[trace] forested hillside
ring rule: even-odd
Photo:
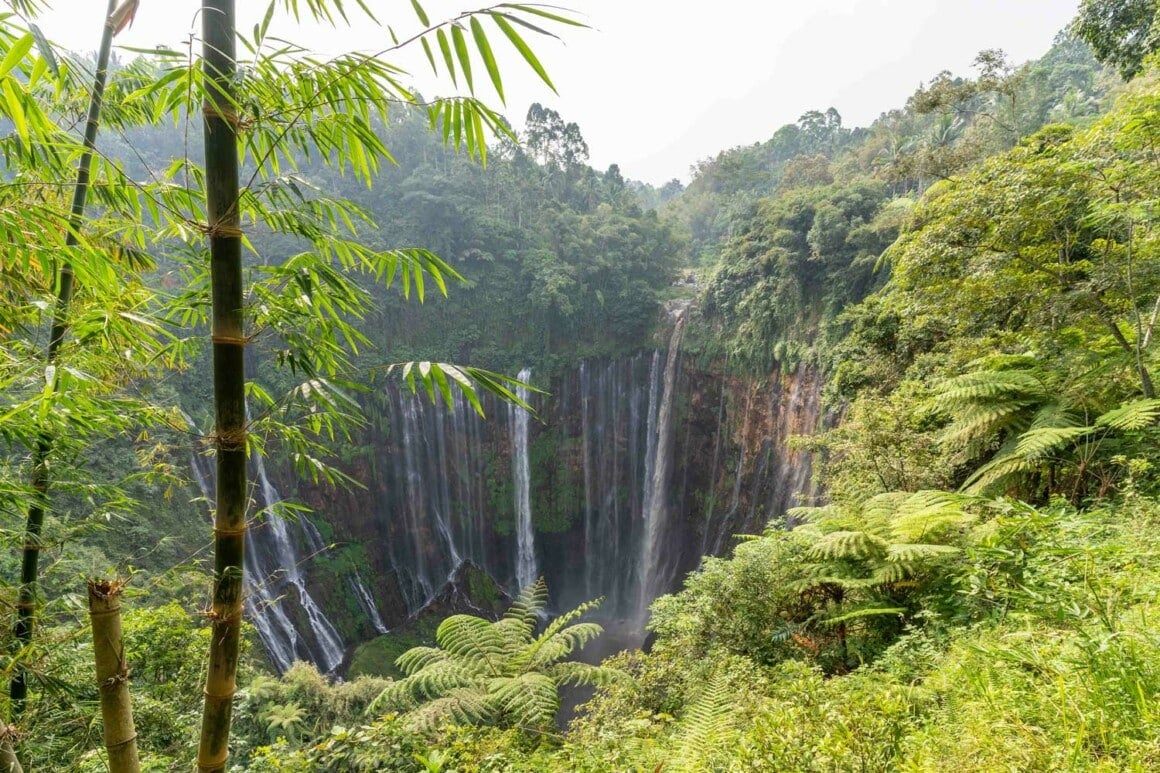
[[[693,162],[689,184],[648,185],[591,165],[582,127],[553,108],[534,103],[517,131],[505,116],[503,50],[554,90],[540,46],[581,26],[568,11],[507,4],[440,21],[412,2],[394,42],[421,48],[447,96],[421,96],[386,59],[352,54],[323,62],[266,32],[283,13],[335,24],[373,18],[364,4],[276,2],[253,32],[233,29],[233,2],[212,1],[204,50],[135,52],[107,62],[109,42],[140,9],[111,2],[102,53],[79,57],[51,44],[35,24],[40,2],[14,2],[0,22],[0,504],[0,597],[5,603],[0,770],[255,770],[259,771],[1150,770],[1160,768],[1160,528],[1156,325],[1160,324],[1160,61],[1160,8],[1154,0],[1086,0],[1043,57],[1023,64],[984,49],[970,73],[939,72],[868,126],[849,127],[835,108],[817,105],[763,141]]]

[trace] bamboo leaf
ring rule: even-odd
[[[32,33],[28,33],[16,41],[0,63],[0,78],[8,75],[23,59],[28,53],[34,43],[34,38]]]
[[[456,24],[451,27],[452,36],[454,47],[460,63],[461,71],[470,93],[474,94],[474,88],[470,57],[462,25]]]
[[[452,80],[453,84],[457,86],[457,80],[455,64],[450,45],[444,31],[441,27],[436,33],[436,38],[446,66]]]
[[[438,74],[437,68],[433,52],[426,37],[420,39],[420,42],[434,74]]]
[[[418,0],[411,0],[413,8],[421,24],[425,27],[430,27],[430,22],[428,16]]]
[[[496,6],[502,8],[511,8],[522,12],[551,20],[563,24],[583,28],[587,26],[581,22],[547,11],[540,7],[517,4],[504,3]]]
[[[492,19],[504,33],[512,44],[520,53],[526,62],[537,74],[541,79],[554,93],[558,93],[548,74],[531,49],[509,22],[502,15],[493,15]]]
[[[34,23],[29,25],[30,33],[34,37],[39,53],[55,77],[60,77],[60,67],[55,55],[54,49],[38,26]]]
[[[493,85],[502,103],[506,104],[500,72],[482,25],[476,17],[472,17],[470,21],[472,31],[475,42]]]

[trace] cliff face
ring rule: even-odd
[[[734,534],[758,532],[811,492],[811,455],[787,447],[790,435],[811,434],[820,425],[820,379],[814,371],[774,372],[758,379],[726,375],[676,355],[671,363],[665,351],[644,351],[631,358],[583,363],[549,385],[549,395],[533,396],[537,414],[523,440],[513,436],[506,406],[485,400],[486,422],[460,402],[453,411],[390,387],[366,401],[371,425],[359,446],[344,451],[346,469],[367,488],[338,491],[298,483],[297,495],[313,508],[337,548],[311,565],[311,584],[325,609],[345,610],[334,615],[349,642],[376,634],[367,609],[351,601],[354,572],[368,591],[388,628],[423,606],[465,559],[481,566],[513,595],[517,584],[516,485],[511,462],[518,442],[526,443],[537,572],[545,577],[558,609],[603,595],[605,619],[639,625],[651,597],[679,586],[681,576],[696,567],[702,555],[728,552]]]

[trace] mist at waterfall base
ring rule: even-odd
[[[437,596],[464,561],[483,569],[511,596],[542,574],[549,586],[552,610],[561,611],[592,598],[604,598],[596,617],[608,630],[599,648],[641,645],[649,605],[656,596],[676,589],[685,573],[696,568],[703,553],[727,552],[733,534],[757,532],[810,489],[809,456],[785,449],[786,435],[812,432],[818,422],[820,383],[812,374],[771,378],[762,386],[699,371],[680,356],[681,318],[677,318],[669,348],[612,360],[587,361],[542,386],[549,394],[518,392],[535,413],[484,397],[485,420],[457,393],[451,407],[392,385],[380,387],[368,404],[367,452],[349,470],[367,488],[358,491],[312,490],[302,482],[287,481],[332,529],[336,546],[360,545],[359,569],[348,573],[313,560],[327,551],[310,520],[285,521],[268,511],[279,497],[259,459],[253,462],[254,511],[267,510],[251,527],[247,565],[248,613],[276,670],[283,671],[296,659],[308,660],[327,673],[340,668],[349,646],[398,626]],[[339,604],[362,615],[358,634],[332,624]],[[526,368],[517,378],[528,382],[533,375]],[[199,475],[210,480],[201,457]]]

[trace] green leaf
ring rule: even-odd
[[[566,25],[583,28],[588,27],[584,23],[547,11],[540,7],[517,4],[504,3],[495,7],[502,8],[511,8],[522,12],[551,20]]]
[[[412,5],[421,24],[425,27],[430,27],[430,22],[428,16],[418,0],[411,0]]]
[[[448,69],[453,85],[457,85],[457,80],[455,64],[450,45],[444,31],[441,27],[436,33],[437,41],[444,59],[445,64]]]
[[[27,55],[34,43],[34,37],[32,33],[28,33],[16,41],[2,61],[0,61],[0,77],[6,76]]]
[[[52,46],[36,24],[30,24],[29,28],[32,35],[35,39],[38,50],[43,59],[55,77],[60,77],[60,68]]]
[[[451,27],[452,37],[456,53],[460,63],[462,73],[470,92],[474,94],[473,78],[469,53],[462,25],[456,24]]]
[[[479,52],[483,60],[494,87],[502,103],[506,104],[500,72],[482,25],[477,18],[473,16],[470,21],[472,32]]]
[[[425,37],[420,39],[420,42],[434,74],[438,74],[437,68],[433,52],[428,41]]]
[[[507,20],[502,15],[493,15],[492,19],[504,33],[512,44],[520,53],[529,66],[537,73],[541,79],[554,93],[558,93],[548,74],[531,49]]]

